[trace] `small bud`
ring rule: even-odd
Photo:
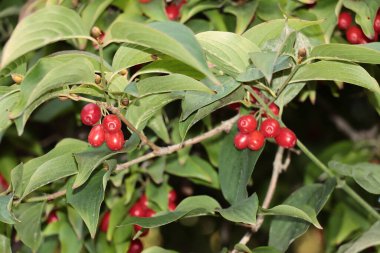
[[[95,82],[96,84],[100,84],[101,82],[101,76],[97,74],[95,74]]]
[[[306,56],[307,52],[305,48],[300,48],[298,51],[298,57],[300,58],[304,58]]]
[[[157,55],[153,54],[151,56],[152,60],[156,61],[156,59],[157,61],[159,57]]]
[[[127,75],[128,71],[125,69],[123,69],[119,71],[119,74],[123,76]]]
[[[129,99],[127,98],[123,98],[121,101],[122,105],[127,106],[129,105]]]
[[[99,27],[95,26],[91,29],[91,35],[95,38],[99,38],[97,37],[101,36],[102,32]]]
[[[24,77],[24,76],[19,74],[13,73],[12,75],[11,73],[12,80],[17,84],[19,84],[23,81]]]

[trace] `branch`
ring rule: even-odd
[[[25,202],[31,202],[48,201],[53,200],[60,197],[64,196],[66,193],[66,189],[59,191],[54,193],[42,196],[33,197],[26,199],[25,198]]]
[[[275,158],[273,164],[273,169],[271,178],[266,195],[265,196],[262,207],[266,209],[269,208],[271,202],[276,189],[279,176],[282,172],[287,170],[287,169],[290,164],[291,159],[290,158],[290,153],[289,151],[284,163],[283,160],[284,148],[279,147],[276,153]],[[250,231],[246,232],[239,242],[239,244],[247,244],[250,240],[253,234],[258,231],[261,227],[264,221],[264,216],[259,214],[256,224],[250,227]],[[230,253],[237,253],[239,252],[235,249]]]
[[[171,154],[184,148],[199,143],[216,135],[222,132],[229,132],[232,127],[237,120],[240,115],[236,115],[236,116],[224,122],[219,126],[211,130],[196,137],[187,140],[182,143],[173,145],[166,147],[161,147],[157,150],[146,154],[142,156],[128,162],[121,164],[117,165],[116,171],[127,169],[131,166],[150,159],[157,157],[166,155]]]

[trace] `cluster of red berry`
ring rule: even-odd
[[[350,12],[345,11],[340,13],[339,17],[338,18],[338,29],[346,31],[346,37],[348,42],[352,44],[364,44],[370,42],[378,41],[379,36],[380,32],[380,11],[379,9],[375,18],[373,26],[375,34],[373,38],[372,39],[365,36],[364,32],[362,30],[359,26],[355,25],[351,25],[353,20],[353,18]]]
[[[105,116],[102,123],[97,124],[100,120],[102,115],[101,110],[99,106],[93,103],[89,103],[82,108],[81,115],[81,120],[84,125],[93,126],[88,136],[88,141],[91,146],[95,147],[99,147],[105,142],[110,150],[117,151],[123,148],[125,142],[123,133],[121,129],[121,122],[119,118],[115,115],[111,114]]]
[[[235,135],[234,142],[235,147],[240,150],[247,148],[256,151],[262,148],[265,142],[265,138],[274,138],[277,144],[282,147],[287,148],[293,148],[296,144],[297,140],[296,136],[293,131],[285,127],[281,127],[279,123],[276,119],[270,118],[266,118],[262,123],[258,130],[257,127],[258,124],[256,118],[251,115],[244,115],[239,118],[237,125],[239,132]]]
[[[183,5],[187,3],[187,0],[183,0],[178,3],[173,2],[166,5],[165,10],[167,17],[171,20],[177,20],[180,16],[180,10]],[[149,3],[153,0],[139,0],[140,3],[145,4]]]

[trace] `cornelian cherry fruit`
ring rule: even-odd
[[[153,0],[139,0],[140,3],[145,4],[150,2]]]
[[[265,139],[263,134],[259,131],[253,131],[253,132],[249,134],[248,139],[248,148],[252,150],[256,151],[262,148],[265,142]]]
[[[375,18],[373,28],[374,26],[375,33],[380,33],[380,12],[379,10]]]
[[[100,230],[105,233],[107,232],[109,225],[110,215],[110,211],[107,211],[104,215],[101,221],[101,223]]]
[[[137,239],[132,241],[131,242],[127,253],[141,253],[143,250],[143,245],[141,241],[142,240]]]
[[[168,200],[169,202],[173,202],[176,203],[177,199],[177,194],[175,190],[173,188],[170,192],[169,190],[168,196]]]
[[[51,211],[48,216],[47,221],[48,224],[56,222],[59,220],[57,215],[56,211]]]
[[[235,135],[234,139],[234,143],[235,147],[239,150],[242,150],[248,147],[248,136],[250,135],[243,133],[239,132]]]
[[[264,136],[266,138],[271,138],[276,137],[279,133],[280,129],[280,125],[278,121],[272,118],[266,118],[262,123],[260,127],[260,131]]]
[[[169,4],[171,5],[167,5],[165,9],[167,17],[171,20],[173,21],[178,19],[180,14],[180,12],[179,7],[173,4]]]
[[[238,128],[241,133],[248,133],[252,132],[256,129],[257,125],[257,122],[254,116],[250,115],[244,115],[239,118],[237,124]]]
[[[338,21],[338,28],[341,30],[347,30],[350,26],[352,21],[352,17],[350,13],[348,12],[342,12],[339,14]]]
[[[103,126],[100,124],[93,126],[88,136],[88,141],[90,145],[94,147],[98,147],[102,145],[104,143],[105,139],[105,132]]]
[[[357,26],[351,26],[346,32],[346,37],[348,42],[352,44],[363,44],[367,43],[367,42],[366,38],[362,30]]]
[[[108,147],[110,149],[114,151],[117,151],[122,149],[124,145],[125,141],[124,138],[123,133],[120,129],[119,131],[112,133],[106,132],[105,136],[105,140]]]
[[[9,184],[2,174],[0,174],[0,185],[3,190],[4,190],[8,189],[9,185]]]
[[[173,202],[169,202],[168,204],[168,208],[170,211],[174,211],[175,210],[177,206],[176,203]]]
[[[283,127],[284,128],[280,128],[279,134],[275,137],[275,140],[278,145],[285,148],[292,148],[296,145],[297,139],[297,138],[293,131],[287,128]]]
[[[93,103],[89,103],[82,108],[81,113],[81,120],[84,125],[92,126],[94,125],[100,120],[101,116],[101,111],[98,105],[97,105]]]
[[[102,123],[105,131],[109,133],[113,133],[117,132],[121,130],[121,122],[117,115],[112,114],[108,114],[110,115],[105,116]]]

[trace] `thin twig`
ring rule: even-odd
[[[119,164],[116,169],[116,171],[127,169],[131,166],[147,160],[151,159],[155,157],[167,155],[175,152],[180,150],[184,148],[201,142],[218,134],[222,132],[229,132],[232,127],[237,120],[239,116],[238,115],[226,121],[225,121],[219,126],[211,130],[196,137],[187,140],[182,143],[176,144],[166,147],[162,147],[155,151],[146,154],[142,156],[130,161],[123,164]]]
[[[271,202],[277,186],[278,179],[280,174],[287,169],[290,164],[290,153],[289,151],[285,161],[283,161],[284,149],[285,148],[279,147],[276,153],[275,158],[273,164],[273,169],[271,179],[269,184],[268,189],[263,202],[262,207],[266,209],[269,208]],[[239,242],[239,244],[247,244],[250,240],[253,234],[258,231],[261,227],[264,221],[264,215],[259,215],[257,219],[256,224],[250,227],[250,230],[246,232]],[[234,249],[231,253],[238,253],[238,250]]]
[[[33,197],[26,199],[25,198],[25,202],[31,202],[48,201],[53,200],[60,197],[65,195],[66,193],[66,189],[50,194],[41,196]]]

